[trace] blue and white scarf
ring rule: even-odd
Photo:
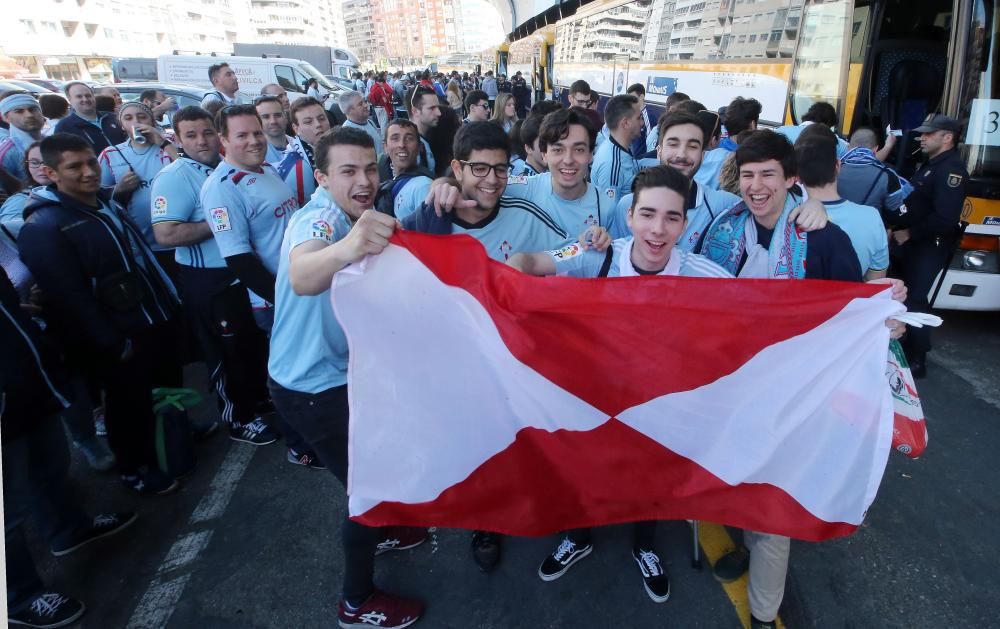
[[[709,228],[700,253],[734,275],[742,277],[761,277],[791,279],[804,279],[807,245],[806,234],[787,218],[800,200],[790,193],[789,198],[777,222],[767,253],[757,243],[757,229],[746,203],[742,201],[719,216]],[[741,271],[739,265],[745,253],[748,257]],[[758,267],[762,270],[766,263],[766,273],[755,271]]]

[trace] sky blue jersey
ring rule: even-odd
[[[193,159],[182,157],[160,171],[153,180],[151,191],[152,200],[150,211],[152,225],[163,223],[194,223],[206,221],[201,199],[201,189],[214,169]],[[196,268],[222,268],[226,266],[213,237],[193,245],[175,248],[175,260],[180,264]]]
[[[150,190],[153,179],[163,168],[172,162],[172,158],[160,147],[147,144],[146,148],[137,150],[131,146],[129,141],[106,148],[99,157],[101,172],[101,183],[103,187],[113,188],[131,169],[140,180],[139,185],[131,194],[125,207],[128,213],[140,228],[145,241],[155,251],[170,249],[157,244],[153,235],[150,216],[151,198]]]

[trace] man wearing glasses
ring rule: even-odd
[[[571,84],[569,91],[569,106],[589,109],[593,100],[592,95],[592,91],[588,83],[583,80],[577,80]]]
[[[481,122],[489,120],[491,110],[487,94],[481,90],[472,90],[465,97],[464,104],[468,114],[462,123],[467,124],[473,122]]]

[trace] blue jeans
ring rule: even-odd
[[[90,527],[91,523],[78,504],[67,478],[70,456],[63,428],[58,416],[54,415],[40,421],[34,430],[19,438],[4,442],[2,448],[3,482],[8,606],[11,613],[19,612],[44,590],[27,546],[22,524],[29,514],[33,516],[43,538],[53,547],[66,546]]]

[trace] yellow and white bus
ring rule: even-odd
[[[764,124],[796,123],[814,101],[833,103],[840,115],[839,131],[846,135],[861,126],[902,129],[906,138],[888,161],[903,174],[913,173],[918,161],[918,146],[910,131],[929,113],[942,112],[961,120],[965,132],[960,149],[971,177],[962,220],[969,222],[965,236],[934,293],[936,308],[1000,311],[1000,66],[1000,0],[604,0],[584,1],[575,13],[529,32],[522,28],[514,32],[521,37],[501,50],[497,60],[512,71],[529,59],[546,91],[559,99],[574,80],[584,79],[604,98],[623,93],[630,84],[642,83],[653,114],[658,114],[669,93],[684,92],[713,110],[728,104],[735,96],[754,97],[762,103]]]

